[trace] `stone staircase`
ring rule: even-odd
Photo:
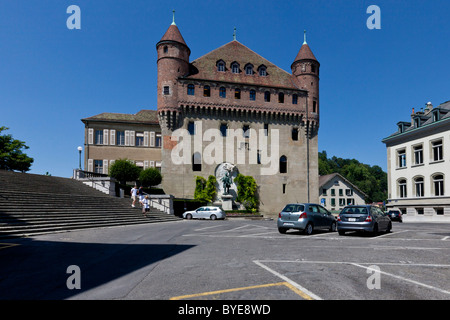
[[[85,185],[77,180],[72,179],[6,171],[0,169],[0,238],[23,237],[46,233],[61,232],[78,229],[117,226],[161,222],[179,220],[180,218],[153,209],[145,216],[141,213],[141,209],[131,207],[131,201],[128,197],[124,199],[110,196]]]

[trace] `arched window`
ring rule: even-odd
[[[278,103],[284,103],[284,93],[280,92],[278,95]]]
[[[219,92],[219,96],[222,98],[226,98],[226,88],[224,87],[220,87]]]
[[[240,72],[239,68],[240,68],[239,64],[237,62],[233,62],[231,66],[232,73],[238,74]]]
[[[287,157],[283,155],[283,156],[280,157],[279,165],[280,171],[280,173],[287,173]]]
[[[292,99],[292,104],[296,104],[294,105],[298,104],[298,95],[297,94],[293,94]]]
[[[197,152],[193,154],[192,159],[192,170],[195,171],[201,171],[202,169],[202,165],[201,154],[198,152]]]
[[[261,65],[258,69],[260,77],[261,76],[267,76],[267,70],[265,66],[263,65]]]
[[[247,64],[245,67],[245,71],[246,75],[253,75],[253,65],[251,64]]]
[[[400,179],[398,182],[398,193],[400,198],[406,198],[407,196],[407,184],[406,179]]]
[[[235,91],[235,99],[241,99],[241,90],[238,88],[236,88]]]
[[[187,87],[187,94],[190,95],[195,95],[195,86],[193,84],[189,84]]]
[[[424,195],[424,178],[422,177],[417,177],[414,179],[415,195],[417,197],[423,197]]]
[[[250,92],[249,97],[251,101],[255,101],[256,99],[256,91],[254,90],[250,90]]]
[[[225,72],[225,62],[223,60],[219,60],[217,63],[217,71],[221,72]]]
[[[204,86],[203,95],[205,97],[210,97],[211,92],[210,90],[210,86],[206,85]]]
[[[264,101],[266,102],[270,102],[270,97],[271,95],[269,91],[265,91],[264,96]]]
[[[443,196],[444,194],[444,177],[442,174],[438,174],[434,176],[433,177],[433,187],[434,195],[437,196]]]

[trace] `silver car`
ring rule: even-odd
[[[225,219],[226,215],[224,211],[223,212],[220,208],[213,206],[204,206],[192,211],[187,211],[183,213],[183,218],[188,219],[209,219],[213,220],[220,219]]]
[[[381,231],[390,232],[392,228],[392,223],[389,217],[380,209],[374,206],[368,205],[363,205],[361,206],[347,206],[342,210],[337,219],[337,228],[339,235],[344,235],[346,231],[358,231],[369,232],[376,235]]]
[[[327,229],[330,231],[336,231],[336,220],[334,216],[322,206],[317,204],[304,203],[300,204],[289,204],[279,213],[279,217],[277,221],[278,231],[283,234],[290,229],[296,229],[302,231],[307,235],[311,235],[314,229]]]

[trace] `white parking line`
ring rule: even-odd
[[[447,236],[441,239],[442,240],[444,241],[450,238],[450,236]]]
[[[297,289],[308,295],[310,297],[315,300],[322,300],[322,298],[321,298],[292,280],[268,267],[257,260],[254,261],[254,263],[278,277],[289,283]]]

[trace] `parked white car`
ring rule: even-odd
[[[211,206],[204,206],[192,211],[187,211],[183,213],[183,218],[188,219],[209,219],[213,220],[220,219],[225,219],[226,215],[224,211],[222,211],[219,207]]]

